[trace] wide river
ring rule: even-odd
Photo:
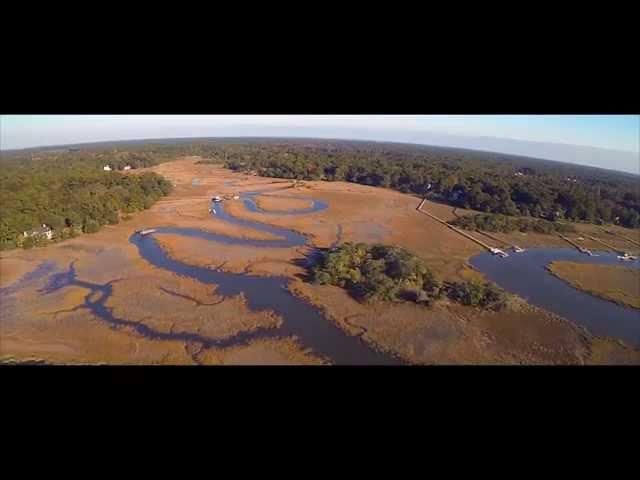
[[[472,258],[469,262],[488,278],[503,288],[524,298],[529,302],[561,316],[585,328],[595,335],[616,338],[633,347],[640,348],[640,311],[622,306],[581,291],[549,273],[546,267],[552,262],[557,260],[608,265],[622,265],[635,268],[640,267],[640,261],[622,261],[617,258],[617,254],[609,252],[595,252],[594,256],[585,255],[572,248],[533,248],[521,253],[510,253],[509,257],[503,258],[484,253]]]

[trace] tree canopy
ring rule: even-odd
[[[241,143],[214,143],[202,148],[210,158],[210,162],[226,162],[227,167],[238,171],[255,172],[263,176],[308,180],[346,181],[375,186],[392,188],[456,206],[478,210],[482,212],[514,216],[529,216],[553,221],[561,218],[594,223],[614,223],[631,228],[640,228],[640,183],[637,175],[538,159],[446,148],[386,143],[307,140],[258,140]]]
[[[24,238],[22,233],[44,224],[51,226],[54,232],[54,240],[61,240],[82,232],[91,233],[98,231],[103,225],[119,223],[120,213],[128,213],[150,208],[154,202],[171,191],[171,184],[159,175],[149,172],[138,175],[102,171],[104,158],[73,153],[52,155],[35,159],[28,157],[3,158],[0,171],[0,249],[9,249],[21,246],[28,248],[42,242],[41,237]]]
[[[364,301],[411,301],[422,304],[428,305],[445,295],[463,304],[485,308],[498,309],[505,305],[506,293],[493,284],[485,284],[477,282],[448,282],[444,284],[436,279],[432,272],[421,258],[400,247],[377,244],[373,245],[347,242],[323,254],[319,261],[312,269],[312,279],[317,283],[337,286],[347,289],[354,297]]]

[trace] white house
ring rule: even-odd
[[[103,168],[104,171],[111,171],[112,169],[109,165],[105,165]]]
[[[53,230],[45,224],[42,224],[42,226],[32,230],[23,232],[23,237],[46,237],[50,241],[53,237]]]
[[[125,167],[124,165],[124,170],[131,170],[131,166],[127,165]]]

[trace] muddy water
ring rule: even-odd
[[[314,353],[326,358],[333,364],[354,365],[385,365],[402,363],[393,357],[373,350],[358,337],[350,336],[323,316],[316,308],[290,293],[286,288],[289,281],[286,277],[264,277],[241,274],[228,273],[187,265],[170,258],[151,235],[144,236],[134,235],[129,239],[137,248],[142,258],[154,265],[177,274],[193,278],[203,283],[217,285],[216,294],[224,296],[244,295],[250,308],[254,310],[271,310],[283,319],[282,326],[275,330],[266,330],[248,333],[237,339],[240,344],[259,338],[279,336],[296,336],[304,347],[312,349]],[[279,236],[278,240],[250,240],[216,234],[195,229],[155,227],[158,233],[168,233],[200,238],[214,242],[237,245],[245,245],[257,248],[287,248],[306,245],[306,237],[300,233],[263,223],[236,218],[224,210],[224,203],[212,204],[218,218],[232,223]],[[312,213],[326,209],[328,204],[315,200],[310,208],[285,212],[290,215]],[[256,206],[254,198],[259,192],[252,192],[241,197],[246,207],[255,212],[263,212]],[[197,338],[190,334],[189,340],[199,342],[205,346],[214,345],[211,339]],[[162,334],[162,339],[184,339],[185,334],[175,338],[173,334]],[[159,339],[158,332],[138,331],[143,334]],[[226,346],[233,346],[234,342],[226,342]]]
[[[546,268],[550,263],[557,260],[608,265],[621,265],[634,268],[640,268],[640,261],[620,261],[615,253],[607,252],[596,252],[597,256],[587,256],[574,249],[558,248],[533,248],[521,253],[512,253],[508,258],[500,258],[487,253],[481,254],[469,260],[471,264],[499,286],[524,298],[529,302],[559,315],[585,328],[595,335],[619,339],[631,347],[640,348],[640,311],[622,306],[581,291],[552,275]]]

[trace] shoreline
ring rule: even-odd
[[[618,298],[614,298],[608,295],[607,296],[607,291],[600,291],[592,289],[583,285],[577,280],[568,278],[561,273],[555,270],[553,264],[558,262],[553,262],[545,266],[545,268],[550,274],[574,288],[578,290],[598,298],[602,300],[610,302],[625,308],[636,310],[640,313],[640,300],[635,304],[630,303]],[[610,268],[630,269],[630,267],[626,267],[622,265],[621,266],[611,267]]]

